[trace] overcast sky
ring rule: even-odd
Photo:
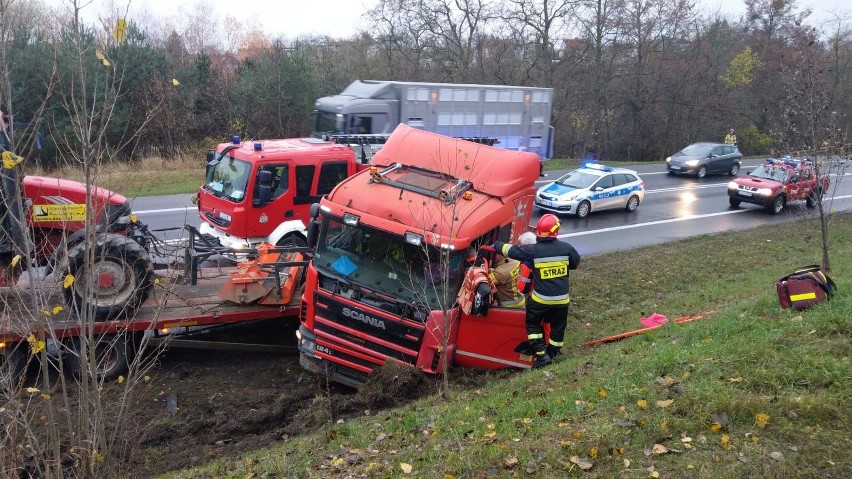
[[[210,13],[222,20],[228,15],[240,18],[246,25],[254,23],[271,36],[293,38],[303,34],[327,35],[333,37],[349,37],[361,27],[367,27],[361,15],[377,4],[378,0],[165,0],[129,0],[131,8],[128,18],[132,22],[134,17],[150,13],[163,20],[198,11],[200,4],[212,9]],[[852,3],[848,0],[798,0],[799,8],[810,7],[813,11],[809,23],[817,24],[833,19],[829,11],[844,11],[848,15],[852,10]],[[744,2],[735,0],[696,0],[705,13],[718,10],[723,14],[737,18],[745,12]],[[121,11],[128,4],[128,0],[77,0],[81,4],[91,3],[83,9],[83,17],[87,22],[95,20],[109,10],[109,5],[122,5]],[[68,5],[68,0],[42,0],[50,6]]]

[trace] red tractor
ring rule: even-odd
[[[22,272],[32,267],[46,267],[45,275],[60,273],[66,303],[79,312],[84,305],[90,306],[96,321],[112,319],[131,313],[146,298],[149,291],[153,270],[146,247],[147,237],[144,227],[136,221],[125,196],[94,186],[90,188],[77,181],[38,176],[25,176],[19,180],[16,168],[21,159],[7,151],[2,153],[3,161],[0,182],[0,286],[14,287]]]

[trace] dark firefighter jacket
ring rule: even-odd
[[[533,267],[532,275],[533,287],[530,297],[538,303],[549,305],[560,304],[566,304],[570,302],[569,289],[569,270],[577,269],[581,257],[574,247],[567,243],[554,239],[540,239],[535,244],[518,246],[498,241],[494,244],[497,251],[507,257],[524,262],[532,263]]]

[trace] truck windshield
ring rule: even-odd
[[[208,168],[204,188],[216,196],[239,202],[244,199],[251,170],[251,164],[245,161],[236,159],[230,156],[226,156],[211,161]]]
[[[313,265],[322,273],[343,279],[349,285],[388,296],[402,302],[411,304],[418,303],[427,305],[432,310],[452,307],[463,275],[465,263],[463,252],[444,253],[432,246],[410,244],[401,236],[370,228],[363,225],[351,226],[344,224],[340,219],[327,215],[319,235]]]
[[[780,182],[785,182],[788,175],[788,170],[784,168],[779,168],[772,166],[760,165],[749,174],[753,177],[777,181]]]
[[[343,116],[332,112],[318,110],[314,110],[314,128],[313,137],[320,138],[325,135],[333,135],[344,134],[343,126]]]

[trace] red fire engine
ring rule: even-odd
[[[199,232],[215,237],[224,246],[237,249],[261,243],[305,245],[305,230],[310,206],[332,190],[340,181],[367,167],[357,162],[354,150],[348,146],[314,138],[274,139],[244,142],[236,135],[230,143],[222,143],[208,153],[205,181],[197,194],[197,207],[202,223]]]

